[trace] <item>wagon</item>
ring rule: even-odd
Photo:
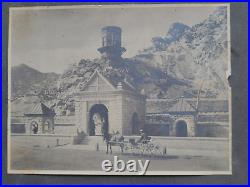
[[[112,152],[112,146],[119,146],[121,151],[121,153],[131,153],[134,155],[142,155],[157,156],[155,155],[161,156],[166,155],[166,147],[162,147],[162,146],[152,141],[151,137],[148,137],[147,140],[142,140],[144,141],[137,142],[135,138],[130,138],[127,140],[124,139],[123,141],[109,141],[107,146],[109,146],[110,148],[111,154]],[[108,151],[108,147],[107,148]]]
[[[136,139],[132,138],[130,138],[128,142],[124,142],[124,152],[129,152],[133,154],[140,155],[155,155],[153,156],[160,155],[166,155],[166,147],[162,147],[162,146],[154,142],[153,142],[151,137],[148,137],[147,139],[140,142],[136,142]]]

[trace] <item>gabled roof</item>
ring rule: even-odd
[[[24,97],[15,98],[15,99],[11,101],[11,115],[14,116],[23,116],[25,112],[26,113],[34,104],[36,104],[40,102],[40,98],[37,96],[22,96]]]
[[[182,99],[178,99],[180,100],[170,108],[169,108],[168,112],[175,112],[179,113],[178,112],[182,113],[187,112],[194,112],[196,111],[188,102],[183,99],[185,98],[180,98]]]
[[[121,79],[117,80],[114,78],[106,76],[101,73],[97,70],[94,71],[94,72],[87,81],[81,89],[81,90],[85,90],[91,83],[96,77],[97,76],[98,76],[113,90],[117,90],[117,87],[120,83],[121,89],[126,90],[134,91],[136,90],[133,85],[126,81],[126,79]]]
[[[97,77],[95,76],[99,76],[102,80],[106,82],[106,84],[107,84],[114,90],[117,88],[105,77],[97,70],[96,69],[92,75],[91,75],[89,79],[84,85],[82,88],[82,90],[86,90],[84,89],[87,88],[88,84],[89,86],[92,81],[93,80]]]
[[[44,104],[40,102],[41,103],[37,103],[32,105],[31,106],[28,110],[28,111],[25,112],[24,115],[51,115],[55,114],[53,110],[52,110]]]

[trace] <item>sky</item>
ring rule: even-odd
[[[114,7],[110,6],[107,7],[99,6],[62,7],[52,8],[16,8],[11,10],[10,23],[10,53],[11,65],[14,66],[21,64],[26,64],[42,72],[51,72],[62,73],[70,64],[79,62],[83,58],[88,59],[99,58],[100,54],[97,50],[101,45],[101,27],[112,25],[121,27],[122,31],[122,45],[127,50],[122,56],[128,58],[133,56],[139,51],[152,45],[151,39],[156,36],[165,36],[170,25],[175,22],[183,23],[189,26],[192,26],[205,20],[217,8],[214,6],[193,6],[181,7],[174,6],[168,7],[164,6],[152,7],[148,6],[144,7],[118,6]]]

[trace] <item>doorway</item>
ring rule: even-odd
[[[92,106],[89,113],[89,135],[92,136],[100,136],[107,135],[108,133],[108,110],[106,106],[102,104],[97,104],[93,106]]]
[[[187,123],[183,120],[179,121],[176,123],[176,136],[179,137],[187,137],[188,133],[187,132]]]

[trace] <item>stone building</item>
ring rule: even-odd
[[[77,127],[80,131],[85,131],[89,136],[100,135],[108,132],[110,133],[118,131],[122,134],[127,135],[138,134],[139,129],[143,128],[144,123],[145,119],[145,96],[140,95],[135,91],[133,87],[124,81],[114,85],[105,77],[97,70],[92,74],[92,75],[81,91],[75,93],[75,115]]]
[[[199,105],[199,110],[196,110],[195,108],[197,100],[190,98],[181,98],[177,99],[148,99],[146,102],[146,114],[145,129],[150,135],[159,136],[184,136],[209,137],[228,137],[229,127],[229,119],[228,100],[218,99],[204,98],[200,100]]]
[[[184,98],[180,98],[175,104],[168,108],[166,112],[165,113],[161,113],[147,114],[147,123],[145,127],[145,129],[148,133],[152,135],[173,136],[183,137],[190,136],[190,137],[195,136],[195,123],[196,111],[189,103],[184,100]]]
[[[83,131],[92,136],[108,133],[118,132],[124,135],[138,134],[139,130],[143,128],[145,119],[145,96],[137,92],[136,88],[124,78],[117,80],[111,78],[113,77],[106,77],[96,69],[89,79],[74,96],[75,102],[75,117],[78,131]],[[120,66],[122,62],[122,54],[125,50],[125,48],[121,47],[121,28],[113,26],[109,26],[102,29],[102,47],[98,49],[104,59],[108,63],[114,68]]]
[[[26,111],[24,111],[24,114],[19,116],[12,116],[11,123],[11,132],[14,133],[36,134],[49,134],[54,133],[54,122],[55,112],[49,108],[44,104],[40,102],[41,103],[35,103],[31,105],[30,104]]]

